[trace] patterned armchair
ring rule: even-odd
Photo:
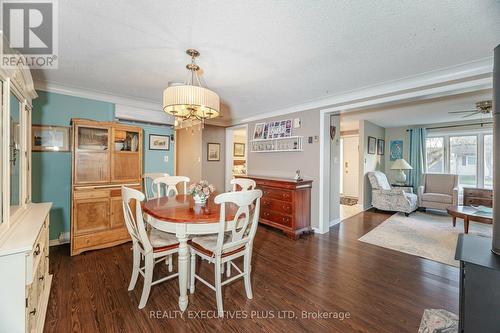
[[[368,177],[372,187],[372,206],[381,210],[403,212],[406,216],[417,209],[417,203],[418,199],[416,194],[405,192],[404,188],[391,188],[385,174],[379,171],[368,172]]]

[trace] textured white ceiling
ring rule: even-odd
[[[192,46],[201,52],[199,63],[204,70],[203,76],[209,88],[218,92],[225,105],[224,119],[245,117],[362,87],[463,63],[491,56],[493,47],[500,42],[500,0],[468,1],[401,0],[361,1],[303,0],[278,1],[262,0],[205,1],[67,0],[59,2],[60,13],[59,70],[36,71],[36,80],[159,102],[164,88],[169,81],[184,81],[186,74],[184,66],[189,61],[184,51]]]
[[[479,101],[488,100],[492,99],[493,94],[491,89],[426,100],[406,103],[382,107],[372,108],[345,113],[341,115],[341,130],[347,130],[358,129],[358,120],[367,120],[378,125],[386,128],[416,125],[428,125],[436,123],[454,122],[467,120],[472,121],[483,119],[491,120],[491,116],[484,116],[478,115],[466,118],[462,118],[465,114],[449,114],[448,111],[458,111],[475,109],[475,103]]]

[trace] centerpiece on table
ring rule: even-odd
[[[215,192],[215,188],[214,185],[210,184],[205,180],[201,180],[200,182],[192,184],[189,186],[188,193],[193,196],[194,202],[197,204],[205,204],[208,197],[214,192]]]

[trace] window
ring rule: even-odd
[[[470,130],[466,130],[459,132],[448,132],[434,133],[430,134],[426,141],[426,165],[428,173],[451,173],[459,175],[459,187],[492,187],[493,183],[493,138],[491,129],[480,129],[474,131]]]
[[[484,136],[484,186],[488,188],[493,188],[493,135],[489,134]]]
[[[431,137],[426,139],[426,148],[427,170],[430,173],[444,173],[445,168],[444,157],[444,137]]]
[[[475,155],[469,155],[467,156],[466,157],[466,166],[476,166],[477,160],[477,159]]]
[[[477,170],[475,161],[477,154],[477,136],[456,136],[454,137],[450,137],[450,172],[459,175],[459,185],[464,186],[477,186]],[[469,164],[469,160],[474,160],[474,164]]]

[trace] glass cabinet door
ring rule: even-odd
[[[15,212],[20,206],[21,196],[21,117],[20,102],[14,94],[10,93],[10,108],[9,127],[10,131],[9,140],[9,153],[10,175],[10,200],[11,214]]]
[[[79,126],[77,128],[77,149],[82,150],[87,150],[104,151],[108,149],[108,128],[99,128]]]
[[[75,164],[74,168],[75,172],[75,184],[102,183],[109,182],[110,178],[109,137],[110,131],[110,127],[99,127],[85,126],[84,124],[75,126]]]
[[[118,152],[120,151],[125,152],[125,151],[130,152],[138,152],[139,148],[139,133],[134,131],[122,130],[115,130],[113,138],[114,146],[114,150]]]
[[[26,164],[25,172],[25,176],[26,180],[24,184],[24,191],[25,195],[26,203],[32,203],[31,197],[32,189],[32,172],[31,168],[32,162],[31,156],[32,148],[31,140],[32,142],[31,119],[31,107],[26,106],[24,110],[25,116],[25,142],[24,146],[25,156],[25,166]]]
[[[113,128],[112,151],[112,171],[111,180],[114,182],[129,182],[140,181],[141,177],[141,157],[140,153],[142,144],[141,139],[142,133],[134,127],[115,125]]]

